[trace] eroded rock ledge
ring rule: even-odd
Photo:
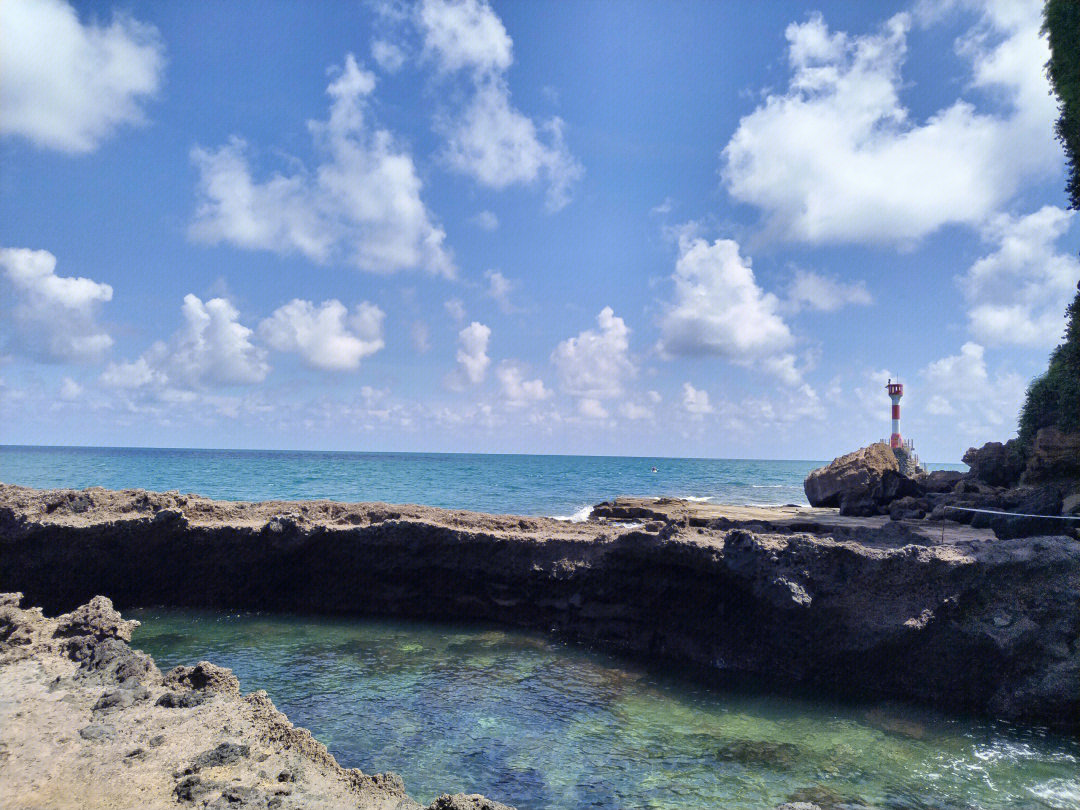
[[[359,808],[363,810],[420,810],[394,773],[370,775],[340,766],[324,746],[277,711],[264,691],[243,695],[233,673],[207,662],[178,667],[163,675],[150,657],[128,646],[136,622],[123,620],[108,598],[100,596],[55,619],[45,618],[40,608],[20,609],[21,593],[1,593],[0,608],[0,805],[12,808],[233,808],[237,810],[305,808]],[[512,810],[481,796],[441,796],[427,810]]]
[[[1065,536],[996,540],[990,532],[950,523],[840,517],[835,510],[725,508],[677,501],[621,499],[594,509],[595,518],[583,524],[406,506],[320,502],[231,503],[178,494],[104,490],[42,491],[0,484],[0,589],[20,590],[50,611],[68,610],[99,593],[123,607],[145,605],[297,611],[491,621],[555,632],[613,649],[861,696],[912,699],[953,711],[971,711],[1074,730],[1080,727],[1080,543]]]

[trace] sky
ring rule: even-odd
[[[1024,392],[1064,333],[1064,312],[1080,278],[1080,225],[1065,207],[1063,154],[1052,133],[1057,107],[1042,69],[1049,55],[1037,0],[954,0],[950,2],[483,2],[479,0],[72,4],[62,0],[6,0],[0,4],[0,444],[36,444],[828,459],[889,435],[888,378],[905,383],[901,428],[925,461],[956,462],[968,446],[1013,437]]]

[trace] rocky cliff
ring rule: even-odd
[[[612,649],[682,661],[712,672],[736,673],[861,696],[910,698],[944,707],[1072,728],[1080,728],[1080,544],[1064,536],[1002,541],[970,527],[842,517],[833,510],[729,510],[677,501],[622,501],[604,506],[605,519],[580,524],[404,506],[323,502],[226,503],[172,493],[34,490],[0,484],[0,589],[21,590],[51,611],[68,610],[100,592],[122,606],[148,605],[235,608],[493,621],[554,632]]]

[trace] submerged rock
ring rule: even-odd
[[[716,756],[722,761],[732,761],[749,766],[788,769],[795,765],[799,758],[799,748],[794,744],[783,742],[752,740],[735,740],[720,748]]]

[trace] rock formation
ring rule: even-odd
[[[238,810],[304,808],[378,810],[421,810],[406,794],[401,779],[392,773],[371,775],[342,767],[308,731],[294,727],[261,690],[243,696],[232,672],[204,661],[193,667],[178,667],[163,677],[150,657],[128,646],[135,622],[124,621],[108,599],[99,595],[70,613],[48,620],[39,608],[20,609],[21,593],[4,593],[0,595],[0,805],[12,808],[234,808]],[[481,796],[441,796],[428,810],[512,810]]]
[[[920,494],[920,490],[915,480],[902,472],[896,455],[892,449],[883,443],[875,443],[833,460],[828,466],[812,471],[804,482],[804,490],[811,505],[817,507],[839,507],[843,515],[873,515],[886,512],[890,503],[899,498]]]
[[[1080,543],[1063,536],[998,541],[987,531],[961,525],[838,516],[834,510],[726,508],[674,500],[620,499],[595,510],[607,517],[578,524],[539,518],[488,515],[411,506],[322,502],[229,503],[170,493],[35,490],[0,484],[0,589],[19,589],[50,610],[69,610],[97,594],[106,594],[122,607],[139,605],[343,613],[496,622],[551,632],[614,650],[675,660],[707,671],[742,674],[862,697],[910,698],[944,708],[1076,728],[1080,722]],[[168,676],[187,690],[222,679],[206,666]],[[169,701],[185,702],[183,688]],[[136,661],[123,671],[140,672]]]
[[[1024,471],[1025,463],[1023,451],[1017,439],[1012,439],[1005,443],[997,442],[989,442],[978,448],[969,448],[962,457],[962,461],[969,466],[972,477],[985,484],[997,487],[1008,487],[1016,485]]]
[[[1047,481],[1066,481],[1075,485],[1075,490],[1080,493],[1080,433],[1063,433],[1055,427],[1045,427],[1037,432],[1023,476],[1025,482],[1032,483]]]

